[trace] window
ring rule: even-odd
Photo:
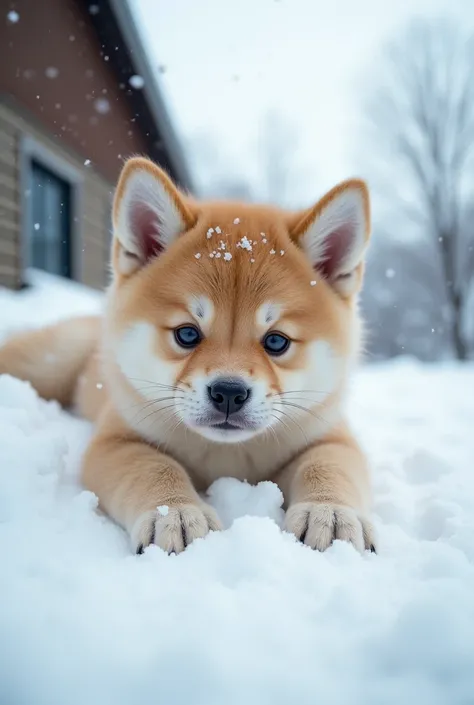
[[[58,275],[69,278],[72,276],[71,248],[71,187],[69,183],[56,175],[33,158],[30,162],[28,191],[29,195],[30,212],[27,223],[29,228],[28,239],[30,244],[29,261],[30,266]]]
[[[20,151],[21,169],[22,259],[25,281],[28,282],[27,268],[40,269],[52,274],[81,281],[82,277],[82,261],[81,214],[83,174],[60,149],[50,148],[28,135],[22,135]]]

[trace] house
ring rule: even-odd
[[[135,154],[146,154],[162,165],[184,189],[193,190],[184,158],[126,0],[12,0],[3,4],[0,20],[0,42],[2,57],[0,64],[0,285],[18,288],[28,283],[28,269],[34,267],[76,280],[96,288],[103,287],[108,278],[108,261],[111,232],[110,211],[113,189],[125,157]]]

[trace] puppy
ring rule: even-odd
[[[370,518],[371,491],[367,462],[343,416],[346,383],[359,354],[361,327],[357,306],[369,233],[369,198],[365,182],[351,179],[335,187],[315,205],[301,212],[288,212],[269,206],[222,202],[199,202],[180,192],[164,172],[145,158],[132,158],[125,164],[116,191],[113,209],[112,282],[108,290],[104,316],[74,319],[12,338],[0,350],[0,371],[30,381],[42,397],[77,407],[82,415],[95,422],[95,433],[82,461],[82,484],[98,496],[101,508],[128,531],[134,551],[140,553],[152,542],[169,552],[182,552],[190,542],[220,528],[219,516],[200,496],[219,477],[230,476],[254,483],[269,479],[279,484],[285,498],[285,528],[310,547],[324,551],[336,538],[347,541],[360,551],[376,549]]]

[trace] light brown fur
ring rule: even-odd
[[[153,541],[168,551],[182,551],[189,542],[221,527],[217,515],[199,496],[219,477],[231,476],[254,483],[265,479],[277,481],[285,497],[287,529],[313,548],[324,550],[337,538],[349,541],[359,550],[373,549],[375,541],[370,520],[370,480],[365,458],[342,417],[346,380],[358,354],[360,339],[357,298],[363,275],[363,258],[332,280],[314,271],[301,245],[303,236],[333,200],[349,192],[360,192],[366,221],[365,243],[369,236],[368,198],[364,184],[356,179],[338,186],[313,208],[301,213],[289,213],[272,207],[227,203],[201,203],[184,196],[155,165],[141,158],[127,162],[116,190],[114,209],[115,236],[112,251],[113,278],[103,320],[93,317],[71,320],[11,338],[0,350],[0,371],[29,381],[45,399],[57,399],[65,406],[75,405],[82,415],[96,423],[95,434],[84,457],[82,475],[84,485],[97,494],[101,507],[128,531],[135,549],[139,551]],[[183,423],[184,406],[200,403],[199,389],[214,373],[242,377],[263,389],[261,406],[286,398],[287,406],[273,407],[276,422],[236,444],[207,438],[189,422]],[[136,174],[143,174],[161,187],[163,198],[175,208],[184,231],[154,257],[127,239],[121,213]],[[268,302],[278,302],[277,320],[272,327],[293,339],[288,357],[270,358],[260,343],[267,330],[257,311]],[[312,354],[325,365],[327,349],[336,357],[334,380],[325,391],[308,387],[286,390],[314,364]],[[181,350],[171,330],[186,323],[201,327],[205,338],[194,350]],[[193,297],[210,306],[211,314],[199,317],[192,308]],[[146,236],[150,223],[141,224],[142,212],[137,210],[137,221]],[[245,235],[252,242],[252,252],[239,245]],[[158,370],[165,383],[140,371]],[[233,253],[231,261],[223,261],[224,251]],[[223,230],[208,237],[209,227]],[[227,249],[216,249],[222,239]],[[214,250],[222,257],[209,257]],[[128,374],[137,367],[141,374]]]

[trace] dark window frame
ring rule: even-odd
[[[68,160],[29,135],[23,135],[20,144],[20,203],[21,225],[21,266],[24,283],[28,283],[28,270],[32,268],[32,243],[31,234],[33,226],[31,219],[32,208],[30,202],[31,197],[30,184],[32,165],[35,164],[69,186],[69,278],[76,281],[82,281],[82,259],[83,248],[81,207],[84,177],[82,172]]]
[[[56,174],[35,158],[31,158],[29,162],[29,186],[27,195],[29,208],[28,220],[29,228],[28,236],[30,241],[29,252],[31,259],[31,266],[68,279],[72,278],[72,232],[71,211],[72,191],[70,183]]]

